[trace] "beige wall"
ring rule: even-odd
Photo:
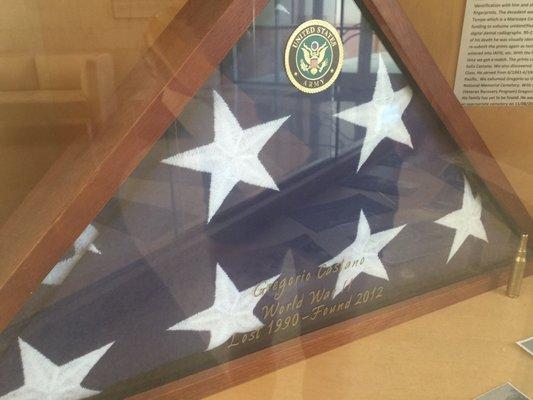
[[[533,107],[476,107],[466,107],[467,112],[514,187],[528,208],[529,212],[533,215]],[[453,86],[459,49],[466,0],[398,0],[409,17],[450,84]]]

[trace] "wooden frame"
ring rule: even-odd
[[[245,31],[255,16],[266,5],[267,0],[207,0],[190,2],[182,9],[118,91],[119,108],[114,118],[99,127],[91,144],[76,142],[62,156],[0,231],[0,249],[4,256],[0,268],[0,330],[5,327],[60,257],[112,196],[117,188],[141,161],[151,147]],[[500,269],[314,332],[138,395],[131,399],[199,398],[337,346],[484,292],[505,283],[508,273],[505,269]],[[533,232],[533,221],[476,130],[405,15],[395,0],[360,0],[364,9],[378,25],[388,44],[392,47],[443,123],[454,138],[500,205],[513,219],[519,232]],[[146,99],[138,103],[131,100],[131,88],[145,73],[156,77]],[[168,101],[169,92],[174,100]]]

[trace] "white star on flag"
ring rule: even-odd
[[[436,223],[456,230],[454,238],[447,261],[448,263],[458,250],[470,235],[482,240],[488,242],[487,235],[481,219],[482,207],[481,196],[474,197],[472,191],[471,187],[465,176],[464,181],[464,190],[462,204],[461,208],[451,213],[436,221]]]
[[[339,118],[354,124],[367,128],[360,155],[357,171],[361,168],[381,141],[388,138],[413,148],[409,133],[405,125],[402,120],[402,115],[412,99],[412,92],[411,88],[407,86],[396,92],[394,92],[384,61],[381,55],[379,57],[379,66],[377,74],[377,79],[373,98],[370,102],[350,108],[335,115]]]
[[[23,386],[1,397],[0,400],[75,400],[82,399],[96,395],[101,392],[82,387],[81,383],[86,377],[94,366],[103,356],[112,345],[112,343],[60,366],[56,365],[26,342],[19,338],[19,344],[23,370],[24,380]]]
[[[218,93],[214,90],[214,142],[168,158],[162,161],[168,164],[203,172],[211,173],[210,191],[208,213],[208,222],[210,221],[232,189],[241,181],[249,184],[271,189],[278,190],[276,183],[259,160],[259,153],[271,137],[279,130],[282,125],[290,116],[272,121],[246,129],[242,128],[224,100]]]
[[[61,285],[70,273],[71,273],[75,266],[81,259],[87,251],[97,254],[101,254],[100,250],[93,244],[99,233],[95,226],[89,225],[82,233],[74,243],[74,255],[57,263],[45,278],[42,283],[46,285]]]
[[[388,275],[379,257],[379,253],[391,240],[395,238],[406,225],[373,234],[371,232],[369,224],[363,211],[361,211],[355,241],[336,256],[324,264],[323,267],[332,266],[336,264],[340,264],[340,271],[337,279],[333,297],[335,297],[361,273],[365,273],[369,275],[383,279],[388,280]]]
[[[210,331],[210,339],[209,344],[206,350],[210,350],[219,346],[225,342],[236,333],[246,333],[260,328],[264,325],[254,314],[254,310],[263,295],[257,296],[253,293],[257,285],[240,292],[218,263],[216,269],[215,295],[214,303],[209,309],[202,311],[175,325],[168,329],[174,331]],[[278,279],[279,275],[260,283],[261,286],[266,286]]]

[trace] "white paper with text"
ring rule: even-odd
[[[533,105],[533,0],[467,0],[454,92],[463,105]]]

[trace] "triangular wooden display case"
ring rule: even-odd
[[[4,330],[26,301],[73,242],[109,201],[117,189],[140,163],[154,144],[181,112],[267,4],[268,0],[189,0],[119,88],[116,113],[96,130],[90,143],[77,142],[71,145],[0,231],[0,330]],[[131,399],[155,399],[200,398],[380,330],[422,315],[502,285],[508,277],[508,269],[497,269],[492,271],[312,332],[197,373],[139,394],[132,395]],[[446,129],[451,135],[500,207],[510,219],[516,234],[533,233],[532,219],[491,154],[398,4],[395,0],[361,0],[356,2],[366,19],[373,22],[378,34],[392,56],[423,94]],[[117,399],[124,393],[136,393],[146,389],[142,383],[131,381],[116,389]]]

